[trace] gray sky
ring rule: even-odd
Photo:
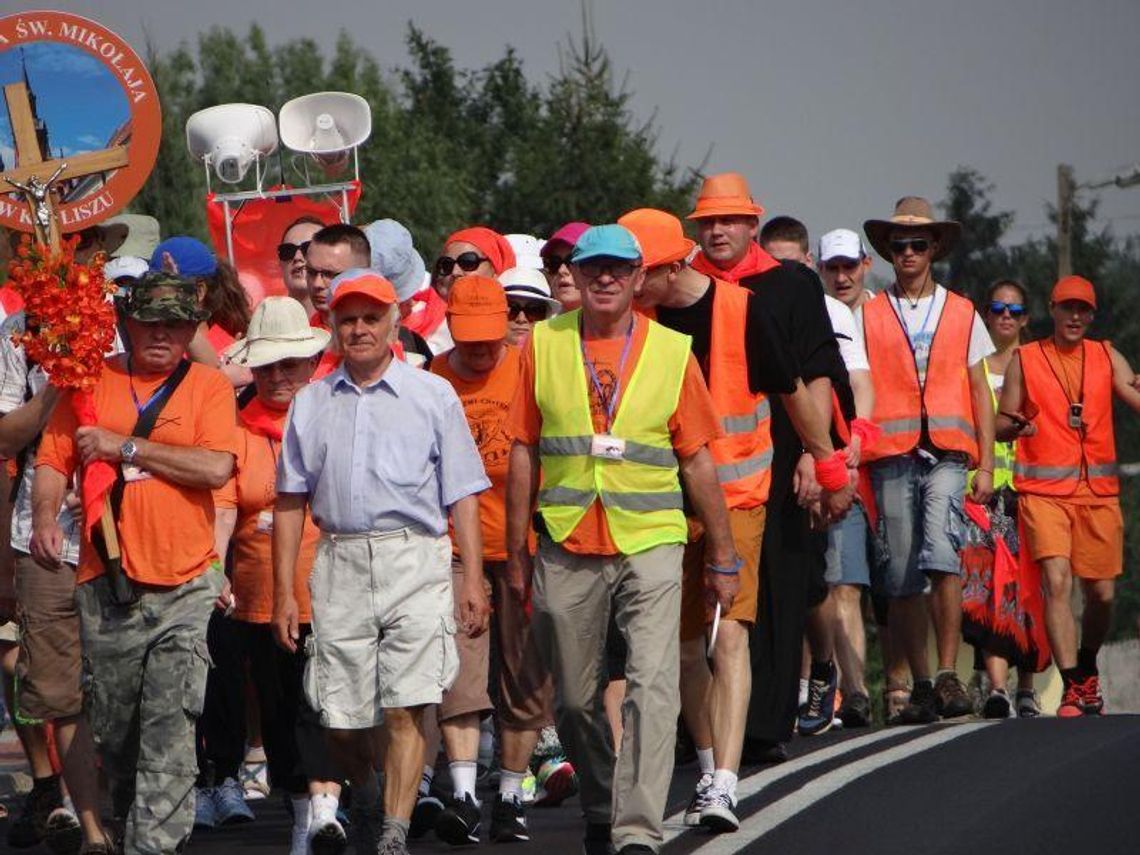
[[[888,215],[896,198],[909,193],[941,199],[948,171],[960,164],[976,167],[996,183],[995,203],[1016,212],[1013,240],[1046,230],[1043,204],[1055,197],[1055,167],[1062,160],[1074,165],[1078,181],[1093,180],[1140,160],[1140,49],[1140,4],[1134,0],[939,0],[802,0],[765,3],[740,0],[595,0],[595,30],[609,50],[618,74],[627,72],[639,117],[657,112],[662,150],[693,166],[713,147],[707,171],[739,170],[748,176],[756,199],[772,214],[788,212],[805,220],[813,236],[836,226],[858,227],[866,217]],[[460,67],[479,67],[501,56],[506,44],[516,47],[532,80],[557,68],[557,43],[581,28],[576,0],[320,0],[314,4],[273,0],[55,0],[49,5],[95,18],[142,49],[144,27],[160,48],[169,48],[215,24],[242,32],[257,19],[273,43],[307,34],[328,47],[346,27],[388,69],[406,62],[403,34],[409,18],[451,50]],[[1140,186],[1101,191],[1103,216],[1118,234],[1140,233]],[[13,13],[22,7],[3,0],[0,5]]]

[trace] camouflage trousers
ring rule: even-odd
[[[194,815],[194,784],[198,772],[195,751],[195,724],[203,708],[209,660],[206,638],[207,623],[224,578],[220,572],[211,571],[172,589],[144,589],[138,601],[130,606],[115,605],[105,577],[76,587],[83,648],[85,706],[95,743],[111,790],[115,818],[126,821],[124,852],[133,855],[169,855],[183,851],[192,830]]]

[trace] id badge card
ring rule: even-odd
[[[590,456],[597,458],[615,461],[623,460],[626,443],[624,439],[607,434],[596,434],[592,436]]]
[[[123,463],[122,470],[125,483],[132,483],[147,480],[153,477],[150,472],[136,465]]]
[[[260,533],[272,533],[273,529],[273,510],[262,510],[258,515],[256,526],[256,531]]]

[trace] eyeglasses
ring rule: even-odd
[[[306,253],[311,241],[305,241],[299,244],[287,243],[280,243],[277,248],[277,256],[280,262],[290,261],[294,258],[299,250],[303,257]]]
[[[597,261],[587,261],[577,265],[580,272],[589,279],[596,279],[605,273],[619,281],[629,279],[640,266],[630,262],[624,261],[601,262]]]
[[[550,254],[543,257],[543,265],[545,272],[552,275],[557,273],[562,267],[570,265],[570,255],[561,256]]]
[[[989,312],[995,316],[1002,315],[1007,309],[1012,318],[1020,317],[1026,314],[1027,309],[1022,303],[1008,303],[995,300],[990,303],[989,308]]]
[[[508,301],[508,319],[512,320],[520,313],[524,315],[529,322],[536,323],[546,319],[548,312],[548,307],[544,304],[532,302],[518,302]]]
[[[315,279],[322,278],[330,280],[340,275],[341,271],[336,271],[325,269],[316,268],[306,264],[305,270],[306,276]]]
[[[454,258],[442,256],[435,261],[434,270],[435,274],[441,277],[451,275],[457,265],[463,273],[472,273],[483,263],[490,260],[472,251],[466,251]]]
[[[904,253],[908,247],[916,254],[924,254],[930,247],[931,241],[925,238],[906,238],[902,239],[893,239],[888,243],[892,254],[896,255],[900,255]]]

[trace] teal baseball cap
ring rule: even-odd
[[[578,239],[571,256],[571,263],[577,264],[596,258],[611,258],[629,261],[640,261],[642,257],[642,250],[635,236],[626,228],[617,224],[609,224],[590,227]]]

